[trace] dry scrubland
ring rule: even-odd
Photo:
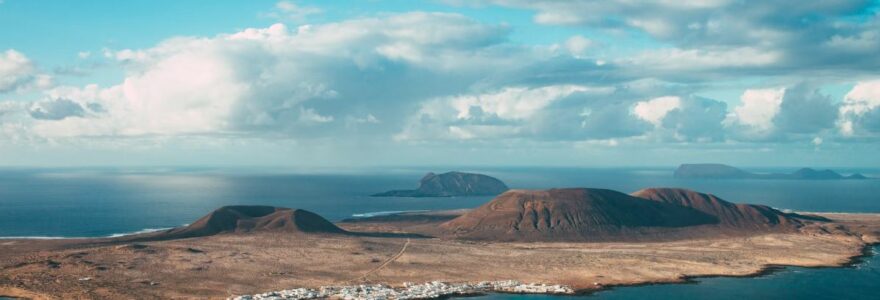
[[[866,244],[877,242],[877,233],[880,228],[880,215],[864,214],[827,214],[836,222],[804,228],[800,233],[773,233],[748,236],[663,242],[615,243],[498,243],[429,238],[397,238],[269,233],[229,234],[166,241],[136,242],[89,240],[81,241],[67,240],[57,241],[9,240],[0,242],[0,295],[22,296],[36,298],[225,298],[232,295],[249,294],[295,287],[311,287],[362,282],[396,284],[437,280],[454,282],[511,279],[526,282],[565,284],[584,291],[614,285],[680,281],[691,276],[723,275],[736,276],[755,275],[774,265],[818,266],[841,266],[860,255]],[[401,224],[349,223],[340,226],[351,231],[401,229]]]

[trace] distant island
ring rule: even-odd
[[[723,164],[682,164],[674,171],[674,178],[718,179],[778,179],[801,180],[835,180],[858,179],[868,179],[864,175],[857,173],[846,176],[828,169],[822,170],[818,170],[810,168],[803,168],[789,174],[781,173],[762,174],[749,172],[735,167]]]
[[[428,173],[420,180],[418,189],[412,190],[394,190],[372,195],[374,197],[441,197],[464,196],[492,196],[500,194],[509,189],[505,183],[493,177],[481,174],[458,172],[453,171],[441,174],[436,174],[432,172]]]
[[[134,299],[148,298],[263,299],[418,299],[463,296],[495,292],[561,294],[586,293],[621,285],[687,281],[694,276],[755,276],[781,265],[813,267],[848,265],[868,252],[866,246],[880,242],[880,214],[802,214],[782,211],[766,206],[728,202],[712,194],[677,188],[649,188],[629,193],[591,187],[539,190],[510,190],[472,210],[406,212],[334,223],[307,210],[267,206],[223,206],[186,226],[155,232],[108,238],[32,240],[0,238],[0,296],[33,299]]]

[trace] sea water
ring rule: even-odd
[[[811,268],[789,267],[760,277],[720,277],[696,279],[694,283],[649,285],[616,288],[582,296],[513,295],[496,294],[474,298],[482,300],[499,300],[503,299],[520,300],[591,300],[674,299],[686,300],[695,299],[735,300],[750,299],[777,299],[781,300],[796,299],[830,299],[873,300],[880,299],[880,260],[875,254],[860,263],[850,267],[836,268]],[[872,251],[877,252],[879,248],[875,247]]]
[[[0,237],[97,237],[174,227],[189,223],[223,205],[258,204],[308,209],[334,221],[357,216],[381,214],[385,212],[471,208],[487,202],[492,197],[402,198],[368,197],[372,194],[392,189],[415,188],[420,177],[427,171],[444,172],[444,168],[416,169],[378,169],[319,171],[171,168],[167,169],[0,169]],[[629,192],[648,187],[681,187],[714,194],[733,202],[765,204],[781,209],[822,212],[880,212],[880,180],[717,180],[677,179],[672,177],[672,168],[637,169],[525,168],[455,168],[459,170],[479,172],[497,177],[513,188],[583,187],[606,188]],[[654,298],[693,299],[713,298],[738,299],[749,297],[760,299],[823,298],[863,298],[880,299],[880,280],[876,258],[858,268],[820,269],[789,268],[781,272],[757,278],[723,278],[701,279],[699,284],[677,284],[620,288],[588,296],[603,299],[631,299]],[[492,295],[488,298],[542,298],[547,296]],[[845,172],[860,172],[878,177],[878,170],[841,170]],[[762,171],[782,172],[794,170],[779,169]]]

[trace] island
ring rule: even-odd
[[[614,286],[687,281],[696,276],[757,276],[779,266],[832,267],[848,265],[868,253],[867,246],[880,242],[880,214],[798,213],[782,211],[762,205],[732,203],[714,195],[678,188],[647,188],[629,194],[608,189],[570,188],[542,190],[509,190],[475,209],[400,213],[333,223],[307,210],[264,206],[224,206],[183,227],[149,233],[109,238],[41,240],[15,239],[0,240],[0,295],[39,299],[111,299],[156,298],[261,299],[364,298],[411,299],[472,295],[491,292],[565,294],[587,293]]]
[[[394,190],[372,195],[374,197],[441,197],[464,196],[494,196],[503,193],[509,189],[507,185],[497,178],[481,174],[458,172],[454,171],[440,174],[430,172],[423,176],[419,183],[419,187],[414,190]]]
[[[801,180],[835,180],[858,179],[868,179],[868,177],[858,173],[845,176],[829,169],[822,170],[818,170],[810,168],[802,168],[792,173],[785,174],[781,173],[762,174],[749,172],[732,166],[721,164],[707,163],[705,164],[681,164],[674,172],[674,178],[703,179],[778,179]]]

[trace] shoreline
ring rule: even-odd
[[[685,275],[674,281],[658,281],[628,284],[620,284],[602,285],[602,287],[597,289],[588,289],[576,290],[573,295],[592,295],[596,293],[615,290],[621,288],[660,285],[689,284],[700,284],[699,279],[722,278],[741,278],[745,279],[752,278],[757,278],[785,272],[790,268],[819,269],[850,268],[854,268],[868,259],[879,255],[872,249],[880,248],[880,241],[873,243],[865,243],[862,247],[859,254],[851,256],[846,262],[838,265],[816,266],[807,266],[776,264],[770,264],[766,265],[760,270],[754,273],[738,275],[734,274],[730,275],[719,275],[715,274],[697,275]]]
[[[854,268],[868,259],[874,257],[878,254],[874,249],[880,247],[880,242],[863,244],[858,254],[849,257],[845,262],[836,265],[814,266],[809,266],[778,264],[769,264],[764,266],[759,270],[755,272],[746,274],[738,274],[722,275],[716,274],[694,275],[685,275],[678,278],[667,281],[652,281],[639,283],[598,285],[598,288],[591,288],[575,289],[570,293],[542,293],[518,292],[497,290],[469,293],[443,295],[433,299],[442,299],[465,298],[484,296],[493,294],[506,295],[534,295],[557,296],[591,296],[601,292],[609,292],[622,288],[646,286],[661,285],[688,284],[700,284],[699,279],[720,278],[740,278],[744,279],[753,278],[757,278],[788,271],[789,268],[820,269],[845,268]],[[248,296],[254,296],[252,295],[238,295],[227,299],[238,299],[235,297]],[[557,283],[543,283],[547,285],[562,285]],[[269,293],[276,291],[266,292]]]
[[[573,289],[573,293],[537,293],[502,291],[489,291],[448,295],[444,295],[434,299],[470,298],[494,294],[505,295],[535,295],[558,296],[590,296],[602,292],[610,292],[621,288],[647,286],[660,285],[689,284],[700,284],[699,279],[718,278],[757,278],[774,274],[786,272],[790,268],[819,269],[844,268],[854,268],[869,259],[879,254],[874,250],[880,246],[880,242],[865,243],[859,253],[849,257],[847,261],[840,264],[820,266],[809,266],[774,264],[765,265],[761,270],[747,274],[741,274],[722,275],[716,274],[694,275],[687,275],[666,281],[652,281],[636,283],[600,285],[596,288]],[[53,299],[56,297],[25,289],[10,287],[0,287],[0,297],[15,299]],[[239,296],[233,296],[226,299],[231,299]],[[555,283],[545,283],[550,286]]]
[[[76,237],[72,236],[68,237],[69,236],[0,236],[0,241],[29,240],[79,240],[102,239],[109,239],[125,237],[168,230],[178,227],[165,227],[163,228],[145,228],[140,230],[121,233],[115,233],[108,235],[90,237],[86,236],[80,236]],[[187,224],[181,225],[186,227]]]
[[[178,228],[185,227],[191,224],[186,223],[173,227],[149,227],[133,231],[94,236],[56,236],[44,235],[22,236],[0,236],[0,241],[29,240],[83,240],[106,239],[125,237],[168,230]],[[372,211],[360,213],[353,213],[349,217],[338,220],[332,221],[335,225],[349,223],[360,220],[367,220],[374,217],[380,217],[400,215],[405,215],[410,213],[459,212],[470,210],[473,208],[458,208],[456,209],[430,210],[411,210],[389,211]],[[819,215],[840,215],[847,216],[880,215],[880,212],[845,212],[801,211],[776,208],[782,211],[791,212],[800,214]]]
[[[698,284],[701,278],[725,277],[754,278],[785,271],[787,267],[810,268],[850,268],[878,256],[880,214],[861,214],[836,220],[833,226],[815,225],[796,233],[764,233],[751,236],[725,236],[653,242],[541,243],[482,243],[444,239],[418,239],[411,242],[399,237],[339,236],[267,233],[228,234],[173,240],[143,241],[121,238],[102,238],[89,241],[53,240],[25,240],[9,243],[0,240],[4,275],[0,277],[0,294],[8,297],[42,299],[69,298],[119,298],[143,296],[158,297],[195,297],[222,299],[235,295],[254,295],[292,290],[358,286],[349,274],[372,274],[363,284],[392,286],[398,295],[413,295],[422,299],[421,292],[441,294],[455,290],[470,291],[469,286],[484,281],[512,280],[528,285],[564,286],[568,291],[549,295],[589,295],[625,287],[668,284]],[[463,298],[491,294],[547,294],[547,290],[527,290],[523,292],[480,290],[465,294],[456,293],[445,298]],[[395,223],[347,224],[351,230],[367,229],[382,232],[393,232]],[[453,285],[451,289],[428,288],[406,291],[403,282],[427,283],[438,282]],[[366,288],[363,295],[379,295],[388,289]],[[384,262],[393,264],[375,271]]]

